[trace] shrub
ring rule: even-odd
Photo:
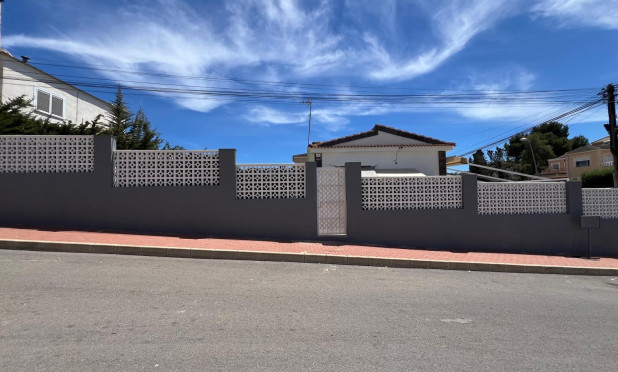
[[[581,177],[582,183],[582,187],[587,188],[598,188],[613,187],[613,167],[608,167],[583,173]]]

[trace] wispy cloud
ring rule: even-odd
[[[618,18],[618,1],[614,0],[542,0],[539,4],[535,5],[532,9],[534,13],[545,17],[549,17],[558,19],[562,26],[588,26],[599,27],[609,29],[618,29],[618,24],[616,21]]]
[[[23,46],[57,51],[94,65],[104,64],[116,69],[132,70],[181,75],[220,76],[230,75],[290,79],[306,79],[316,76],[348,76],[354,78],[394,81],[406,80],[432,71],[451,56],[463,49],[468,41],[478,33],[490,27],[504,15],[506,9],[504,0],[483,0],[472,3],[457,0],[426,10],[437,45],[416,50],[418,46],[413,43],[402,47],[410,49],[406,56],[401,56],[402,45],[388,45],[380,37],[381,31],[377,25],[353,29],[334,24],[336,10],[329,1],[305,3],[293,0],[241,0],[230,2],[216,12],[192,6],[181,0],[134,1],[130,6],[117,9],[110,7],[108,11],[95,18],[86,30],[83,26],[69,26],[63,31],[52,36],[9,35],[3,40],[6,46]],[[195,79],[178,77],[166,78],[102,72],[105,76],[130,85],[137,85],[155,81],[169,84],[196,85]],[[368,8],[351,1],[346,8],[354,7],[357,12],[378,12],[383,24],[395,24],[397,2],[393,0],[380,5],[373,4]],[[183,107],[206,112],[221,105],[222,101],[175,97],[176,102]],[[390,29],[390,36],[396,36],[396,26]],[[78,13],[87,6],[73,9]]]
[[[455,112],[466,119],[478,121],[491,121],[508,125],[535,125],[568,111],[582,103],[570,102],[566,92],[564,96],[565,103],[556,102],[556,99],[540,94],[532,96],[524,92],[533,90],[536,76],[530,72],[520,67],[513,66],[503,71],[492,71],[472,74],[464,81],[458,85],[458,89],[471,89],[482,96],[478,97],[487,101],[496,100],[496,102],[459,107],[454,109]],[[604,120],[602,112],[595,110],[573,118],[574,122],[592,122]],[[572,92],[579,96],[578,100],[589,101],[595,99],[595,92]],[[509,90],[513,92],[509,94],[509,101],[500,100],[500,95]]]
[[[422,52],[413,54],[411,58],[400,60],[393,60],[391,55],[376,38],[370,35],[365,35],[365,40],[373,53],[378,64],[378,68],[370,73],[372,78],[380,80],[392,80],[396,81],[407,80],[431,72],[451,57],[464,49],[471,39],[479,33],[491,27],[514,10],[513,5],[518,1],[491,0],[482,1],[454,1],[440,8],[433,10],[432,21],[432,27],[438,38],[438,46],[433,46]]]
[[[575,107],[577,103],[559,103],[553,98],[541,94],[532,96],[525,92],[533,89],[536,79],[534,74],[520,66],[511,66],[495,71],[477,71],[454,83],[452,90],[439,92],[445,95],[475,93],[476,100],[469,103],[452,103],[448,104],[432,103],[414,104],[392,103],[343,103],[336,106],[315,105],[312,114],[312,121],[328,131],[334,132],[346,129],[352,118],[358,118],[396,113],[454,113],[468,122],[492,122],[503,125],[512,126],[537,124]],[[288,124],[293,125],[306,125],[308,110],[286,107],[276,108],[264,105],[256,105],[247,111],[243,118],[249,122],[264,126]],[[576,117],[572,123],[603,121],[603,111],[595,110]],[[582,99],[594,99],[594,92],[590,92],[589,97],[581,91]],[[502,96],[508,91],[508,101]]]
[[[345,129],[350,122],[350,117],[358,117],[373,116],[396,112],[411,112],[416,110],[399,105],[383,104],[370,104],[347,103],[335,106],[316,108],[312,110],[312,123],[316,123],[326,130],[332,132],[336,132]],[[257,105],[252,108],[244,115],[244,119],[252,123],[265,126],[285,124],[292,124],[305,125],[308,121],[308,110],[301,110],[295,109],[291,111],[283,109],[278,109],[262,105]]]
[[[557,17],[564,22],[585,24],[608,28],[614,27],[618,8],[597,0],[545,0],[531,8],[522,6],[525,0],[456,0],[399,2],[395,0],[377,2],[365,0],[347,1],[343,4],[329,1],[271,0],[229,0],[223,8],[202,1],[190,6],[185,0],[141,0],[129,2],[123,8],[92,0],[73,0],[73,6],[62,5],[64,17],[83,19],[89,2],[97,6],[97,17],[89,17],[89,25],[59,20],[54,22],[66,24],[62,31],[55,31],[51,23],[45,37],[33,35],[4,35],[3,46],[39,48],[64,53],[79,61],[95,66],[107,66],[115,70],[136,71],[140,74],[99,71],[105,77],[130,86],[143,86],[151,84],[171,84],[180,87],[238,89],[239,85],[219,78],[232,76],[255,80],[312,82],[316,79],[326,77],[339,84],[351,81],[362,81],[367,84],[406,81],[432,72],[465,48],[478,35],[507,17],[527,11],[549,17]],[[316,122],[334,130],[344,128],[352,117],[376,115],[395,112],[416,112],[419,108],[385,104],[366,105],[346,103],[341,105],[315,108],[313,117]],[[298,124],[306,122],[306,111],[275,108],[265,105],[248,106],[245,117],[248,121],[263,125]],[[486,90],[489,96],[498,87],[531,87],[534,80],[533,74],[519,71],[505,77],[486,76],[467,81],[469,88]],[[452,109],[466,118],[485,120],[499,119],[519,115],[523,109],[487,106]],[[181,107],[207,113],[231,100],[176,94],[170,97]],[[409,16],[424,23],[420,30],[408,31]],[[277,86],[284,93],[299,90],[298,86]],[[341,13],[355,19],[347,23]],[[372,24],[364,21],[375,18],[379,21]],[[423,110],[435,109],[428,104]],[[158,76],[143,74],[150,71]]]

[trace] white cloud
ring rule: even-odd
[[[114,69],[154,72],[160,74],[191,75],[187,77],[166,77],[101,71],[104,76],[130,86],[136,86],[151,82],[181,85],[206,85],[201,81],[196,81],[192,76],[225,76],[237,72],[253,79],[270,78],[277,74],[288,76],[308,76],[322,73],[339,65],[344,53],[338,47],[341,37],[329,31],[327,19],[328,7],[326,2],[306,11],[294,0],[241,0],[226,6],[223,20],[191,7],[181,0],[160,1],[141,1],[132,6],[95,17],[88,29],[67,27],[66,33],[48,37],[17,35],[6,36],[3,41],[6,47],[16,46],[38,48],[61,52],[95,66],[104,65]],[[206,112],[221,105],[224,101],[174,97],[175,101],[182,107]],[[229,88],[231,84],[219,81],[215,86],[220,89]]]
[[[421,53],[417,53],[407,60],[399,61],[393,61],[391,55],[378,40],[371,36],[366,36],[365,39],[374,55],[379,67],[370,73],[372,78],[379,80],[393,80],[397,81],[406,80],[431,72],[452,56],[460,52],[470,41],[477,34],[493,26],[500,20],[511,13],[513,6],[518,1],[492,0],[480,0],[475,1],[454,1],[443,7],[434,10],[432,21],[432,27],[438,36],[439,45],[431,47]]]
[[[507,90],[518,91],[522,91],[530,89],[533,85],[535,76],[529,72],[518,68],[514,68],[511,70],[500,73],[493,72],[481,74],[475,74],[468,76],[467,81],[459,85],[457,89],[478,91],[484,99],[489,100],[499,98],[499,93]],[[504,120],[539,115],[550,111],[556,107],[548,103],[540,102],[536,106],[532,105],[527,105],[523,106],[519,101],[514,99],[512,104],[503,101],[492,103],[480,104],[457,108],[455,110],[458,114],[466,118],[485,121],[490,120]],[[526,98],[523,94],[521,98]]]
[[[347,128],[350,121],[350,117],[355,117],[376,116],[388,113],[403,112],[418,112],[418,108],[393,104],[372,104],[347,103],[334,106],[314,107],[312,111],[312,124],[317,124],[322,128],[330,132],[336,132],[341,131]],[[244,116],[245,120],[256,124],[265,126],[285,124],[292,124],[305,125],[308,121],[308,109],[293,109],[291,110],[279,109],[263,105],[256,105],[247,112]]]
[[[543,0],[532,8],[533,12],[542,16],[547,17],[555,18],[559,20],[563,26],[590,26],[611,29],[618,29],[618,0]]]
[[[382,25],[396,22],[397,2],[392,0],[379,5],[350,2],[345,6],[370,15],[377,13],[382,21],[376,25],[362,25],[355,29],[335,25],[336,11],[328,1],[302,3],[295,0],[240,0],[226,3],[225,8],[209,9],[190,6],[182,0],[135,1],[125,7],[101,9],[86,27],[68,24],[64,31],[45,37],[18,35],[5,35],[5,46],[33,47],[61,52],[93,65],[105,65],[115,69],[146,71],[166,74],[212,76],[249,76],[254,79],[275,77],[284,80],[302,80],[317,76],[347,76],[355,78],[393,81],[409,79],[430,72],[464,47],[473,36],[494,24],[505,12],[505,0],[484,0],[471,3],[459,0],[453,0],[427,10],[438,45],[417,53],[413,44],[405,46],[396,43],[387,48],[379,36]],[[104,76],[132,86],[153,82],[182,85],[206,85],[190,77],[158,77],[102,71]],[[175,101],[182,107],[205,112],[222,105],[224,101],[174,97]],[[402,48],[409,48],[410,59],[397,59]],[[83,18],[86,6],[77,6],[72,10]],[[217,86],[226,90],[231,85],[219,82]],[[393,25],[389,32],[394,38],[397,31]],[[406,43],[407,35],[399,35],[400,40]]]
[[[402,81],[430,73],[466,47],[474,37],[496,25],[502,19],[532,9],[519,6],[526,0],[455,0],[398,2],[394,0],[380,2],[365,0],[346,1],[345,5],[328,1],[272,0],[228,0],[223,8],[206,2],[191,6],[182,0],[139,0],[119,8],[97,1],[97,17],[87,15],[88,1],[74,1],[74,7],[63,5],[63,14],[70,18],[77,15],[90,21],[87,25],[59,19],[49,23],[65,25],[62,32],[46,32],[47,36],[5,35],[4,45],[8,47],[30,47],[62,52],[95,67],[103,65],[115,70],[151,72],[159,75],[123,73],[115,71],[99,71],[107,78],[134,87],[156,84],[196,89],[275,89],[273,84],[244,85],[220,79],[231,76],[253,80],[314,82],[314,78],[331,77],[334,85],[345,80]],[[565,22],[586,22],[591,25],[609,27],[609,19],[617,17],[618,8],[593,0],[544,0],[530,11],[549,17],[558,17]],[[445,111],[439,106],[414,107],[391,104],[368,105],[346,103],[336,106],[314,107],[313,118],[319,124],[332,130],[344,129],[351,117],[377,115],[396,112]],[[534,76],[526,71],[517,71],[503,76],[486,76],[472,78],[464,84],[467,88],[485,91],[488,96],[500,88],[527,89],[534,83]],[[306,122],[306,110],[285,110],[264,105],[255,105],[248,109],[245,117],[248,121],[264,125],[299,124]],[[546,110],[541,103],[538,108],[507,106],[472,106],[451,109],[466,118],[481,120],[500,120]],[[169,94],[179,106],[196,111],[207,112],[234,100],[218,97]],[[402,17],[402,4],[427,25],[417,34],[405,34],[407,12]],[[302,90],[293,84],[275,86],[283,94]],[[340,16],[342,11],[355,20],[347,24]],[[375,18],[380,20],[374,23],[365,22]]]
[[[252,123],[264,126],[286,124],[297,124],[307,122],[308,118],[307,114],[295,111],[296,112],[291,112],[275,109],[274,108],[262,105],[258,105],[250,109],[248,113],[244,115],[244,119]]]

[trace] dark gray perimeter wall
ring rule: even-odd
[[[9,226],[87,228],[150,232],[300,240],[317,239],[317,211],[316,168],[314,163],[306,163],[306,199],[236,200],[235,150],[220,149],[220,186],[174,187],[143,187],[113,188],[112,137],[98,135],[95,139],[95,156],[94,173],[22,174],[0,174],[0,225]],[[413,210],[363,211],[361,205],[362,190],[361,186],[360,163],[347,163],[346,168],[348,235],[343,241],[423,248],[499,252],[519,252],[581,256],[587,255],[587,231],[580,229],[581,203],[581,183],[567,182],[568,213],[537,215],[477,215],[476,177],[463,176],[464,207],[460,209],[438,210]],[[593,255],[618,257],[618,241],[614,238],[618,227],[618,219],[601,219],[601,228],[592,232]]]
[[[588,232],[580,228],[582,211],[581,182],[567,182],[567,214],[507,215],[478,215],[477,182],[475,175],[463,175],[463,209],[407,210],[363,210],[361,205],[362,191],[360,172],[360,163],[346,163],[346,171],[348,226],[348,235],[352,240],[380,244],[401,245],[420,248],[473,251],[549,254],[561,254],[573,256],[586,256],[588,252]],[[618,241],[615,237],[618,230],[618,219],[603,219],[599,230],[591,230],[591,241],[594,255],[618,257]]]
[[[113,188],[112,137],[98,135],[95,139],[95,155],[94,172],[89,173],[21,174],[0,174],[0,225],[47,226],[98,229],[114,229],[132,231],[180,233],[245,237],[310,239],[315,237],[317,226],[315,164],[308,164],[306,170],[306,198],[298,199],[252,200],[236,200],[235,150],[220,149],[220,185],[214,186],[142,187]]]

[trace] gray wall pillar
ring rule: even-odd
[[[567,213],[578,218],[583,214],[582,188],[582,183],[579,181],[567,181],[566,184],[566,193]]]
[[[478,194],[477,185],[478,181],[476,175],[468,174],[463,174],[462,177],[462,196],[463,208],[466,214],[472,216],[478,215]]]
[[[99,187],[113,187],[113,152],[116,145],[116,141],[115,137],[107,135],[101,136],[94,136],[94,165],[95,181]]]
[[[345,165],[345,175],[346,197],[347,236],[354,236],[355,232],[354,229],[360,226],[360,221],[362,209],[362,197],[361,162],[347,162]]]
[[[317,200],[317,166],[315,162],[306,162],[305,165],[305,173],[306,171],[305,180],[305,194],[307,199]],[[315,208],[316,217],[317,219],[317,202],[316,204],[316,210]]]
[[[220,164],[219,168],[220,182],[219,186],[225,193],[225,197],[231,199],[236,199],[236,149],[219,149],[219,160]]]

